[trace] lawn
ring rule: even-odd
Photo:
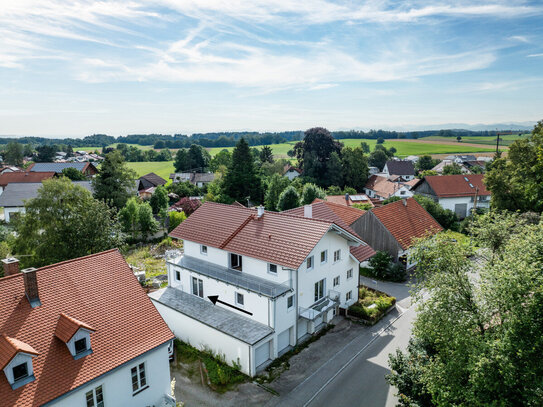
[[[397,149],[396,156],[404,157],[409,155],[444,154],[482,152],[491,152],[495,150],[491,147],[481,147],[467,146],[460,143],[454,145],[442,144],[419,143],[406,140],[390,140],[385,140],[384,146],[388,148],[393,147]],[[293,146],[296,142],[285,143],[270,145],[276,158],[288,158],[287,153]],[[341,142],[347,147],[357,147],[364,141],[369,144],[372,151],[376,144],[376,140],[366,139],[342,139]],[[213,156],[224,148],[211,148],[207,150]],[[445,141],[455,141],[454,139],[442,140]],[[225,148],[231,151],[233,147]],[[257,149],[263,146],[256,146]]]
[[[80,151],[78,150],[94,152],[96,149],[100,152],[102,151],[102,147],[73,147],[74,151]],[[142,150],[148,150],[153,149],[153,145],[146,145],[146,146],[135,144],[126,144],[129,146],[133,146],[138,148]],[[118,143],[113,143],[113,144],[106,146],[109,147],[116,148]]]
[[[153,172],[163,178],[169,182],[169,174],[175,172],[173,161],[166,161],[162,162],[127,162],[128,167],[136,171],[138,177]]]
[[[479,144],[484,145],[496,146],[496,137],[472,136],[467,136],[462,138],[462,142]],[[500,146],[507,146],[511,145],[514,141],[526,138],[530,136],[530,133],[519,135],[506,135],[500,136]],[[421,138],[421,140],[442,141],[456,141],[455,137],[432,136],[428,137]]]

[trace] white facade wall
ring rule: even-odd
[[[218,354],[223,354],[226,360],[230,365],[232,361],[240,364],[242,372],[250,376],[254,369],[251,362],[251,346],[241,341],[204,324],[175,310],[153,300],[155,306],[170,328],[176,337],[196,348],[202,349],[207,348]]]
[[[455,212],[455,206],[458,204],[467,204],[467,209],[466,216],[471,214],[473,208],[474,202],[473,203],[474,197],[457,197],[453,198],[439,198],[438,203],[445,209],[449,209]],[[490,203],[490,199],[486,197],[486,201],[482,201],[478,198],[477,207],[480,208],[489,208]]]
[[[33,372],[32,355],[23,352],[19,352],[4,368],[3,371],[9,383],[13,383],[14,379],[13,374],[13,367],[14,367],[26,362],[27,364],[28,376],[32,376]]]
[[[45,406],[63,407],[86,406],[86,393],[98,386],[102,386],[104,401],[105,406],[129,407],[134,406],[149,406],[158,405],[164,395],[171,393],[171,385],[167,345],[165,344],[137,358],[117,369],[100,377],[88,384],[81,386],[71,393],[50,402]],[[132,386],[131,368],[145,362],[145,371],[148,388],[133,396]]]
[[[290,180],[292,181],[292,180],[301,175],[296,171],[292,170],[288,170],[284,175],[286,177]]]
[[[10,221],[10,217],[14,214],[19,213],[24,214],[25,212],[25,208],[23,207],[4,207],[4,220],[9,223]]]

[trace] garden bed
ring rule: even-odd
[[[390,296],[380,291],[364,286],[359,286],[359,298],[357,302],[348,308],[348,316],[361,321],[366,324],[372,325],[376,323],[393,308],[396,302],[396,298]]]

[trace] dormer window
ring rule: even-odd
[[[74,358],[75,359],[79,359],[92,353],[91,342],[91,333],[95,331],[91,326],[65,314],[62,313],[59,318],[56,329],[55,334],[59,339],[65,343],[69,351]]]
[[[29,345],[14,338],[3,335],[0,338],[0,369],[2,369],[12,389],[14,390],[22,386],[35,380],[32,361],[33,357],[37,356],[38,352]]]

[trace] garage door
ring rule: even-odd
[[[467,213],[467,204],[455,204],[455,212],[458,217],[458,218],[463,219],[466,217]]]
[[[257,367],[264,363],[265,362],[270,359],[270,342],[267,342],[262,345],[256,348],[255,351],[255,366]]]
[[[286,348],[290,345],[290,328],[283,332],[278,335],[278,352],[279,352]]]

